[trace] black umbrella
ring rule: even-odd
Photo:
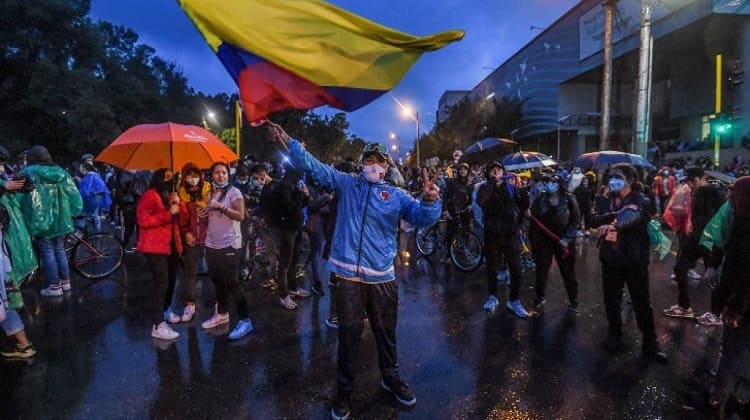
[[[515,141],[503,138],[489,137],[478,141],[465,149],[461,158],[462,161],[467,161],[478,162],[487,161],[501,157],[512,151],[514,147],[519,144]]]

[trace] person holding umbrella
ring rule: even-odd
[[[154,285],[153,322],[151,336],[156,339],[169,341],[177,339],[179,335],[165,322],[173,315],[170,308],[174,290],[179,258],[183,250],[179,227],[179,218],[188,219],[188,209],[175,190],[174,171],[164,168],[155,171],[150,185],[141,198],[136,209],[136,216],[139,229],[137,251],[145,255],[152,273]]]

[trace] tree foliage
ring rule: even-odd
[[[138,34],[128,28],[103,21],[94,22],[89,18],[90,0],[3,0],[0,4],[0,97],[0,144],[17,154],[35,144],[44,144],[58,161],[75,158],[86,152],[96,154],[126,129],[137,124],[169,121],[198,125],[205,121],[212,131],[233,145],[234,109],[236,95],[207,95],[194,90],[178,65],[160,58],[153,47],[140,43]],[[322,159],[331,159],[351,144],[345,114],[323,117],[308,111],[291,110],[273,115],[274,121],[279,122],[293,135],[307,140],[309,149]],[[263,158],[278,159],[277,150],[265,140],[265,129],[246,126],[242,133],[243,154],[251,152]],[[206,118],[210,112],[215,115],[215,119]]]

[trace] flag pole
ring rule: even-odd
[[[241,126],[242,128],[242,112],[239,100],[235,100],[235,105],[235,151],[238,157],[240,156]]]

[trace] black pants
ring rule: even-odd
[[[170,308],[175,286],[176,275],[179,263],[179,255],[175,250],[169,255],[154,254],[146,253],[145,255],[152,273],[153,280],[154,294],[157,303],[153,307],[152,317],[154,325],[158,325],[164,321],[164,312]],[[161,299],[162,305],[157,304]]]
[[[689,296],[689,283],[687,274],[689,270],[695,267],[695,263],[702,255],[698,241],[682,233],[679,238],[679,246],[674,271],[678,287],[678,303],[681,307],[686,309],[691,306]]]
[[[130,239],[135,231],[136,227],[136,206],[131,204],[127,204],[122,206],[121,210],[123,218],[123,245],[127,248],[129,245]]]
[[[484,250],[487,267],[487,275],[488,293],[491,295],[497,295],[497,274],[500,268],[502,258],[504,258],[510,273],[510,287],[509,300],[514,301],[519,299],[521,284],[520,242],[517,236],[511,237],[507,237],[484,231]]]
[[[296,265],[299,258],[299,249],[301,241],[301,231],[294,229],[294,230],[278,228],[275,233],[279,250],[279,256],[277,276],[277,280],[279,284],[278,291],[279,297],[284,297],[288,295],[290,290],[297,290]]]
[[[563,259],[563,249],[558,243],[546,238],[542,238],[532,242],[532,251],[534,260],[536,264],[536,292],[537,300],[544,299],[546,295],[546,288],[553,255],[557,264],[567,292],[570,304],[573,305],[577,304],[578,285],[575,273],[575,248],[573,243],[569,244],[569,254]]]
[[[396,340],[396,332],[398,297],[398,288],[395,281],[372,284],[361,283],[338,278],[335,293],[339,325],[338,358],[338,372],[337,377],[338,397],[347,401],[351,396],[357,370],[360,366],[358,362],[359,350],[364,324],[364,312],[366,312],[377,346],[379,366],[382,378],[387,383],[393,383],[400,380],[397,363]]]
[[[200,260],[204,252],[204,246],[201,244],[193,247],[185,245],[183,253],[183,276],[177,281],[176,292],[176,309],[183,308],[189,302],[195,303],[195,291]]]
[[[622,325],[621,308],[624,285],[627,285],[638,326],[643,335],[643,345],[648,346],[656,344],[656,338],[653,312],[650,301],[648,266],[623,268],[603,265],[602,270],[603,290],[606,315],[608,320],[610,336],[618,339],[622,338]]]
[[[233,296],[237,309],[238,319],[248,319],[247,300],[243,291],[239,283],[239,267],[241,256],[241,249],[237,249],[229,247],[221,249],[214,249],[207,247],[205,249],[209,276],[214,283],[216,290],[217,309],[219,313],[228,313],[229,309],[229,301]]]

